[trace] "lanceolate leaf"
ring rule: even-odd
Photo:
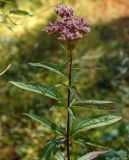
[[[70,89],[73,95],[78,99],[80,99],[80,96],[77,90],[76,85],[75,87],[74,85],[70,87]]]
[[[10,11],[10,14],[14,14],[21,15],[25,16],[26,15],[31,16],[33,15],[28,12],[23,10],[15,9],[14,9]]]
[[[70,103],[70,106],[71,108],[76,101],[76,98],[74,97],[73,96]]]
[[[84,146],[88,146],[86,145],[95,147],[100,148],[107,148],[105,149],[109,148],[101,145],[103,144],[100,144],[94,140],[88,137],[84,134],[82,132],[77,134],[73,137],[75,140],[76,141],[83,145]]]
[[[61,153],[56,156],[56,160],[64,160],[64,155],[65,157],[64,153]]]
[[[71,118],[72,116],[74,120],[76,120],[75,113],[73,109],[74,108],[69,107],[68,110],[70,114]]]
[[[52,156],[57,152],[53,152],[55,151],[56,148],[57,150],[56,145],[57,138],[55,137],[56,138],[52,138],[45,146],[42,152],[42,156],[41,160],[51,160]]]
[[[38,67],[42,67],[48,69],[61,75],[64,75],[63,70],[64,72],[64,67],[60,65],[49,63],[44,63],[46,62],[42,63],[29,63],[30,65]]]
[[[33,83],[29,83],[17,82],[9,82],[16,86],[22,89],[38,93],[42,94],[49,97],[57,100],[62,102],[63,100],[63,99],[62,95],[57,92],[54,88],[48,88],[42,85],[37,84]]]
[[[120,116],[114,115],[102,115],[104,116],[100,116],[93,118],[94,117],[90,118],[89,118],[85,120],[78,122],[79,123],[78,126],[75,131],[74,134],[82,131],[87,131],[87,130],[99,127],[108,125],[116,122],[120,120],[121,118]]]
[[[92,160],[98,156],[102,154],[104,154],[108,152],[106,151],[95,151],[91,152],[79,158],[78,160]]]
[[[56,124],[45,119],[42,119],[35,115],[25,114],[27,113],[23,114],[29,117],[39,123],[43,125],[44,126],[48,127],[55,131],[56,131],[63,135],[64,133],[64,132],[61,127],[60,129]]]
[[[59,104],[52,106],[50,109],[51,111],[59,109],[65,106],[61,105],[63,104]]]
[[[102,110],[105,111],[103,110],[108,111],[116,111],[117,110],[115,106],[103,106],[97,105],[99,106],[93,105],[86,105],[84,106],[78,106],[81,107],[85,107],[87,109],[93,109]],[[73,106],[74,108],[76,107],[74,106]]]
[[[73,109],[74,108],[69,107],[68,110],[68,111],[70,115],[70,129],[72,133],[73,127],[74,126],[72,126],[74,121],[76,121],[75,113]]]
[[[53,86],[56,88],[58,88],[63,87],[68,88],[68,86],[64,84],[57,84]]]
[[[79,100],[77,101],[73,104],[78,105],[84,104],[85,106],[85,104],[90,105],[102,105],[111,104],[115,103],[111,101],[107,101],[95,100]]]
[[[46,146],[45,146],[43,151],[42,154],[43,155],[41,159],[42,160],[46,160],[50,159],[52,154],[53,149],[54,145],[53,147],[53,140],[55,143],[54,138],[52,141],[48,142]]]
[[[9,64],[0,74],[1,77],[11,66],[11,64]]]
[[[64,49],[66,52],[67,50],[62,43],[61,44],[59,40],[58,42],[62,49]]]
[[[116,107],[112,105],[115,104],[111,101],[107,101],[93,100],[77,100],[73,105],[73,107],[76,106],[88,108],[93,108],[103,110],[116,110]]]

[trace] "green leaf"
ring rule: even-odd
[[[0,74],[1,77],[11,66],[11,64],[9,64]]]
[[[62,104],[57,104],[53,106],[50,108],[50,111],[56,110],[61,108],[64,107]]]
[[[82,120],[82,121],[76,123],[79,123],[78,126],[74,132],[74,134],[82,131],[85,131],[95,128],[108,125],[116,122],[120,120],[121,118],[120,116],[114,115],[102,115],[104,116],[100,116],[93,118],[95,117],[87,118],[86,120]]]
[[[63,69],[64,71],[64,67],[63,67],[60,65],[49,63],[44,63],[46,62],[42,63],[29,63],[30,65],[38,67],[42,67],[46,69],[48,69],[59,74],[64,76]]]
[[[64,46],[59,40],[58,42],[62,49],[64,49],[64,51],[68,51],[67,50]]]
[[[106,151],[95,151],[91,152],[79,158],[78,160],[92,160],[98,156],[102,154],[104,154],[108,152]]]
[[[64,100],[61,94],[60,94],[53,88],[48,88],[42,85],[37,84],[33,83],[28,83],[18,82],[14,82],[10,81],[10,83],[22,89],[34,92],[41,94],[42,94],[49,97],[57,100],[64,103]]]
[[[91,146],[99,148],[109,148],[107,147],[106,147],[96,143],[97,142],[92,143],[94,142],[86,142],[85,145],[87,146]]]
[[[101,146],[103,145],[99,143],[92,139],[88,137],[84,134],[82,132],[77,134],[72,138],[76,139],[74,140],[77,141],[84,146],[88,146],[87,145],[95,147],[107,149],[109,147]]]
[[[50,128],[54,131],[58,131],[57,132],[62,134],[63,136],[64,134],[64,132],[61,127],[60,129],[56,124],[49,121],[45,119],[42,119],[35,115],[32,115],[24,113],[24,115],[25,115],[29,117],[39,123],[43,125],[44,126],[46,126]]]
[[[70,114],[71,118],[72,116],[74,120],[76,120],[75,113],[73,109],[74,108],[69,107],[68,110]]]
[[[58,88],[63,87],[68,88],[68,86],[64,84],[57,84],[53,86],[56,88]]]
[[[55,138],[57,137],[55,137],[50,140],[49,141],[45,146],[42,152],[42,156],[43,155],[41,160],[51,160],[53,157],[53,155],[54,157],[59,149],[58,145],[64,144],[65,143],[65,139],[60,137]],[[63,154],[60,154],[60,156],[62,155],[63,157]],[[57,157],[56,155],[57,158],[59,155],[59,153]]]
[[[42,152],[42,156],[43,155],[41,159],[42,160],[51,160],[52,157],[55,153],[54,152],[56,148],[56,144],[57,138],[55,137],[51,139],[45,146]]]
[[[33,15],[28,12],[23,10],[15,9],[14,9],[10,11],[10,14],[14,14],[21,15],[25,16],[26,15],[31,16]]]
[[[69,107],[68,110],[70,114],[70,129],[72,133],[73,126],[73,122],[76,121],[75,113],[73,109]]]
[[[73,104],[74,108],[76,106],[89,108],[93,108],[103,110],[116,110],[116,107],[114,106],[109,106],[107,105],[111,105],[115,103],[111,101],[107,101],[93,100],[78,100]]]
[[[76,98],[73,96],[70,103],[70,106],[71,108],[76,101]]]
[[[41,160],[46,160],[50,159],[52,154],[53,148],[53,143],[54,139],[49,142],[47,144],[44,148],[43,153],[42,151],[42,155],[43,155]]]
[[[70,88],[71,91],[74,96],[78,99],[80,99],[80,96],[75,85],[72,85]]]
[[[79,100],[75,102],[75,105],[87,104],[90,105],[100,105],[113,104],[115,102],[109,101],[95,100]]]
[[[65,158],[63,157],[65,157],[64,153],[60,153],[56,156],[56,160],[64,160]]]
[[[74,109],[71,107],[69,107],[68,110],[70,114],[70,130],[71,134],[74,128],[73,125],[74,121],[76,121],[76,118]]]

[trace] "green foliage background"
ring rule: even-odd
[[[128,73],[129,69],[129,13],[128,9],[129,5],[128,0],[120,0],[116,1],[112,0],[79,0],[81,1],[71,0],[62,1],[50,0],[47,1],[43,0],[22,0],[22,2],[15,0],[1,0],[0,19],[0,70],[2,71],[5,66],[10,63],[11,67],[9,71],[0,78],[0,160],[39,160],[39,151],[41,151],[45,143],[53,134],[51,131],[25,118],[21,113],[34,113],[42,117],[50,118],[57,123],[62,123],[65,116],[61,109],[58,111],[47,111],[54,103],[54,101],[45,97],[24,91],[17,88],[8,83],[9,80],[32,82],[39,82],[45,85],[53,85],[64,81],[63,79],[46,70],[36,68],[36,69],[28,65],[29,62],[40,62],[44,61],[60,63],[64,62],[67,58],[67,53],[55,39],[50,37],[41,31],[44,26],[48,24],[50,20],[54,20],[53,13],[53,7],[58,4],[63,2],[65,4],[71,6],[75,9],[77,15],[86,17],[92,27],[92,32],[85,38],[79,42],[74,53],[74,58],[77,66],[83,68],[75,71],[76,82],[79,94],[88,99],[94,99],[111,100],[116,101],[119,108],[119,111],[123,118],[121,122],[111,126],[93,130],[89,133],[90,137],[108,147],[113,148],[113,152],[106,155],[106,157],[102,157],[103,160],[120,160],[129,159],[129,122],[128,118],[129,110],[129,77]],[[85,111],[79,110],[77,114],[83,116],[87,116],[90,114],[99,114],[100,112],[87,109]],[[99,149],[89,146],[88,149],[84,148],[80,151],[75,148],[73,153],[74,155],[88,151]],[[17,10],[16,14],[12,14]],[[62,90],[64,94],[66,93]]]

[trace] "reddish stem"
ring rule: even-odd
[[[70,115],[69,110],[70,104],[71,92],[69,87],[71,86],[72,76],[72,52],[71,45],[69,42],[69,49],[68,47],[69,51],[69,60],[68,75],[68,85],[69,83],[67,98],[67,133],[66,137],[67,143],[67,159],[70,160]]]

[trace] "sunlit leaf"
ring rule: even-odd
[[[115,123],[116,122],[120,120],[121,118],[120,116],[114,115],[105,115],[101,116],[98,116],[94,118],[95,117],[88,118],[85,120],[84,120],[77,122],[79,124],[77,124],[78,126],[75,131],[74,134],[82,131],[86,131],[91,129],[99,127],[104,126]]]
[[[73,104],[78,105],[82,105],[80,104],[84,105],[82,104],[86,105],[84,104],[91,105],[103,105],[110,104],[114,104],[114,102],[110,101],[96,100],[89,100],[81,99],[83,100],[78,100]]]
[[[106,151],[94,151],[92,152],[91,152],[79,158],[78,160],[92,160],[98,156],[104,154],[108,152]]]
[[[11,64],[9,64],[0,74],[1,77],[11,66]]]
[[[33,15],[28,12],[23,10],[15,9],[14,9],[10,11],[10,15],[11,14],[24,15],[25,16],[26,15],[31,16]]]
[[[10,81],[10,83],[22,89],[34,92],[41,94],[42,94],[51,98],[55,99],[59,101],[63,101],[63,98],[61,94],[57,92],[54,88],[45,87],[45,86],[33,83],[28,83],[18,82],[14,82]]]
[[[64,76],[63,70],[65,69],[60,65],[49,63],[44,63],[46,62],[42,63],[29,63],[30,65],[38,67],[42,67],[57,73]]]
[[[60,129],[56,124],[45,119],[42,119],[35,115],[32,115],[24,113],[24,115],[25,115],[29,117],[33,120],[34,120],[39,123],[43,125],[44,126],[48,127],[55,131],[60,132],[58,133],[64,134],[64,132],[61,127]]]
[[[65,157],[64,153],[58,153],[60,154],[56,155],[56,160],[64,160],[64,155]]]
[[[113,104],[115,103],[111,101],[107,101],[93,100],[78,100],[71,106],[77,106],[82,107],[89,108],[93,109],[92,108],[103,110],[113,110],[113,111],[117,110],[115,106]]]

